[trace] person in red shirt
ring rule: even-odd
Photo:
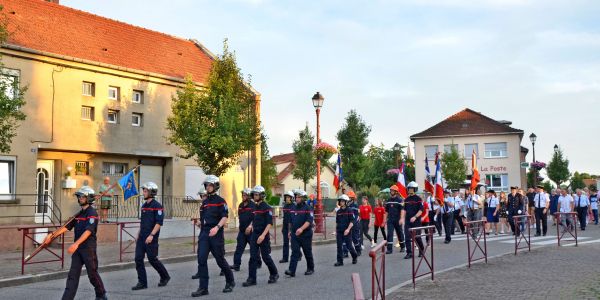
[[[377,204],[375,208],[374,209],[373,213],[375,217],[374,228],[374,244],[377,244],[378,228],[381,232],[384,240],[387,240],[385,229],[386,220],[385,219],[385,208],[383,205],[383,200],[381,199],[377,199]]]
[[[372,209],[368,201],[368,197],[364,196],[363,196],[362,200],[362,204],[359,208],[360,221],[361,225],[361,246],[363,243],[363,236],[367,238],[371,243],[372,248],[375,244],[372,239],[368,232],[369,231]]]

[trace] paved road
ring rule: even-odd
[[[353,265],[347,260],[345,266],[335,268],[335,245],[315,246],[316,273],[311,276],[304,276],[305,265],[304,261],[300,263],[296,278],[287,278],[282,274],[288,265],[277,264],[281,277],[279,282],[270,286],[266,283],[268,275],[265,267],[259,270],[258,286],[245,288],[240,285],[247,278],[247,266],[243,267],[241,271],[235,273],[237,286],[231,294],[220,293],[225,283],[223,277],[217,276],[218,270],[214,261],[210,261],[209,266],[211,275],[210,292],[210,299],[245,299],[255,297],[263,299],[303,299],[316,293],[320,298],[337,299],[351,299],[353,295],[350,278],[351,274],[355,272],[360,274],[365,295],[370,295],[371,262],[366,253],[361,256],[357,265]],[[109,293],[108,296],[113,299],[146,299],[189,298],[191,292],[197,290],[198,282],[189,278],[196,270],[196,264],[192,262],[166,265],[172,276],[172,280],[167,287],[157,288],[158,276],[152,271],[148,272],[150,289],[134,292],[129,289],[136,283],[136,274],[134,269],[111,272],[101,274]],[[443,244],[443,238],[436,236],[434,240],[436,270],[442,270],[466,263],[467,259],[467,250],[466,235],[455,235],[451,244]],[[29,299],[46,298],[55,299],[60,297],[65,283],[63,279],[0,289],[3,299]],[[403,254],[397,252],[386,256],[386,288],[390,289],[411,279],[411,260],[403,260]],[[492,236],[488,240],[488,256],[494,256],[514,251],[514,237],[507,235]],[[596,226],[591,225],[588,230],[580,234],[580,241],[583,245],[600,243],[600,229]],[[532,237],[532,247],[556,247],[555,227],[550,227],[550,233],[545,237]],[[93,289],[84,276],[81,280],[77,299],[86,299],[93,298]],[[280,259],[280,249],[273,254],[275,261]],[[242,259],[247,262],[248,256],[247,251]]]

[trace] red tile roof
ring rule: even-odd
[[[285,163],[289,163],[282,171],[278,173],[277,178],[277,182],[280,183],[289,175],[292,173],[296,166],[295,154],[293,153],[288,153],[286,154],[277,155],[272,157],[271,158],[271,159],[275,165],[283,164]],[[335,169],[334,171],[330,166],[326,166],[329,170],[335,173]]]
[[[212,58],[192,41],[153,31],[42,0],[2,0],[3,12],[7,17],[9,36],[7,43],[35,50],[107,64],[180,78],[190,74],[195,82],[205,83],[211,66]]]
[[[523,134],[523,130],[513,128],[506,124],[490,118],[480,113],[467,108],[451,116],[439,123],[421,132],[411,136],[411,140],[414,140],[418,138],[451,136],[472,135],[501,134],[508,133]]]
[[[280,164],[290,162],[295,162],[295,157],[294,153],[289,153],[285,154],[278,155],[271,157],[272,162],[277,165]]]

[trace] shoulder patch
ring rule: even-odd
[[[272,211],[270,210],[268,211],[270,216],[272,216]]]
[[[90,218],[89,221],[90,224],[94,224],[95,220],[94,218]]]
[[[161,211],[163,210],[158,210],[158,215],[161,216],[163,212]]]

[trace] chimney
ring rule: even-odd
[[[48,2],[54,3],[59,5],[60,0],[45,0]]]

